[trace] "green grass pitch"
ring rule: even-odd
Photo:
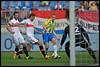
[[[33,57],[33,59],[27,60],[24,58],[26,56],[23,54],[21,55],[22,59],[20,59],[16,58],[14,61],[13,56],[13,52],[1,52],[1,66],[69,66],[70,65],[69,60],[65,53],[66,52],[58,52],[58,54],[63,58],[59,59],[56,59],[50,58],[47,60],[44,59],[42,55],[39,51],[35,52],[29,52],[29,55]],[[90,55],[86,52],[76,52],[76,65],[81,66],[86,66],[84,65],[89,66],[95,66],[95,65],[92,58],[90,57],[92,56],[88,56]],[[99,52],[95,52],[96,56],[98,60],[99,63]],[[51,55],[51,52],[48,53]]]

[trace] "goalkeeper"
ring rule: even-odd
[[[75,23],[76,28],[75,26],[75,46],[79,46],[87,50],[89,54],[94,60],[95,64],[97,62],[96,57],[93,50],[89,47],[91,46],[90,40],[87,33],[84,29],[84,27],[83,29],[81,25],[77,23],[76,25]],[[66,27],[65,27],[64,31],[60,45],[59,49],[60,48],[62,48],[62,46],[66,39],[67,35],[68,34],[70,38],[69,31],[69,26],[68,26]],[[68,56],[69,58],[70,56],[70,51],[69,46],[70,48],[69,44],[70,46],[70,41],[69,41],[65,43],[65,51]]]

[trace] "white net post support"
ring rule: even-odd
[[[75,2],[74,1],[70,1],[70,9],[69,14],[70,24],[69,28],[70,26],[70,66],[75,66],[75,25],[74,27],[75,23],[75,19],[74,6],[75,8],[74,4]]]

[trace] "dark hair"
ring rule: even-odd
[[[34,12],[33,14],[32,12],[29,16],[30,19],[31,16],[35,16]]]
[[[20,13],[16,11],[12,14],[15,15],[16,13]]]

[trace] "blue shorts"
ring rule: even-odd
[[[45,43],[50,43],[48,42],[52,40],[53,37],[54,39],[54,34],[50,33],[45,33],[42,35],[43,39],[44,44]]]

